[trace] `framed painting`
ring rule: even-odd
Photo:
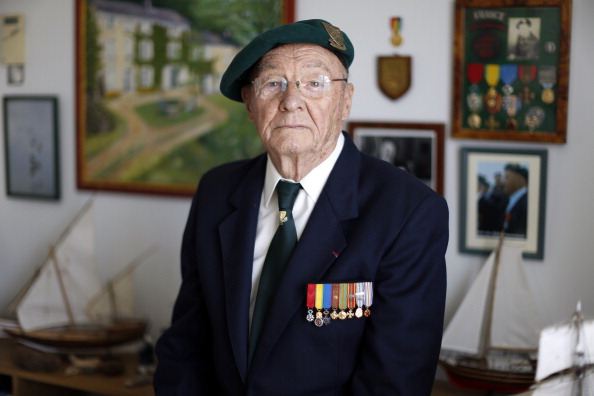
[[[418,178],[437,192],[443,195],[444,135],[444,124],[416,123],[392,123],[358,122],[354,121],[348,124],[348,130],[358,148],[363,152],[387,161],[405,170]]]
[[[200,178],[209,169],[222,163],[254,156],[262,152],[263,148],[254,127],[248,120],[243,104],[231,101],[220,94],[219,85],[222,75],[237,52],[258,34],[282,23],[292,22],[294,17],[294,0],[252,0],[229,3],[212,0],[192,0],[181,2],[162,0],[143,1],[125,0],[78,0],[76,4],[77,53],[76,78],[77,185],[79,189],[102,190],[150,194],[189,196],[193,193]]]
[[[53,96],[4,96],[3,101],[4,125],[4,136],[6,183],[6,192],[8,196],[35,198],[50,200],[58,200],[60,196],[59,162],[58,127],[58,111],[57,98]]]
[[[454,74],[452,136],[458,138],[464,138],[559,143],[566,143],[571,21],[571,0],[532,0],[518,1],[496,0],[456,0],[455,17]]]
[[[462,148],[461,154],[460,195],[460,251],[468,253],[489,253],[495,249],[502,233],[507,243],[522,247],[524,258],[544,259],[544,233],[546,200],[547,150],[539,150]]]

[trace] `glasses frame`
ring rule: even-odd
[[[282,76],[280,91],[273,95],[268,96],[264,96],[259,93],[259,88],[258,81],[259,77],[251,81],[251,84],[254,88],[257,97],[264,99],[273,98],[278,96],[282,93],[286,92],[288,88],[289,83],[294,83],[300,93],[305,91],[300,90],[301,81],[299,80],[292,81]],[[331,79],[329,76],[319,75],[320,77],[324,77],[324,82],[332,83],[330,82],[341,81],[348,82],[348,78],[343,78]],[[321,96],[317,97],[313,97],[302,94],[302,96],[312,99],[318,99],[324,96],[325,93],[329,90],[324,86],[323,92]],[[330,87],[329,83],[328,87]]]

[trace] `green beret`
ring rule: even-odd
[[[235,101],[242,102],[241,89],[244,84],[243,77],[266,53],[278,45],[294,43],[316,44],[333,52],[348,69],[354,58],[354,48],[347,35],[326,21],[319,19],[310,19],[280,26],[263,33],[255,38],[236,55],[223,75],[220,85],[221,92],[227,97]]]
[[[521,176],[527,181],[528,181],[528,179],[529,173],[527,168],[518,164],[510,164],[512,163],[508,164],[503,168],[506,170],[511,171]]]

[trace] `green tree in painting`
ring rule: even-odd
[[[255,35],[281,24],[282,8],[283,0],[152,0],[152,4],[157,7],[161,7],[175,10],[189,19],[196,30],[207,30],[218,33],[242,46],[247,44]],[[145,0],[135,0],[135,2],[142,4]]]
[[[101,56],[102,47],[99,41],[99,30],[92,7],[87,7],[85,15],[86,30],[85,43],[86,53],[85,51],[86,72],[85,76],[86,96],[86,128],[87,134],[93,134],[113,130],[114,122],[113,118],[110,114],[104,107],[102,103],[103,94],[101,80],[102,71]]]

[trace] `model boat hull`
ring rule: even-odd
[[[147,328],[147,322],[143,320],[128,320],[117,322],[108,326],[76,326],[58,327],[29,331],[25,331],[19,328],[5,328],[4,331],[12,337],[48,347],[73,349],[78,348],[102,348],[115,346],[138,340],[142,338]]]
[[[534,383],[534,371],[524,372],[520,372],[497,370],[484,367],[448,363],[444,360],[440,360],[440,364],[444,369],[450,382],[454,385],[463,389],[485,391],[493,391],[505,393],[517,393],[526,391]]]

